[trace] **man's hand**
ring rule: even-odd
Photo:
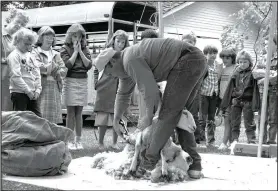
[[[122,126],[119,122],[121,121],[119,120],[114,120],[113,125],[113,127],[118,136],[125,140],[126,140],[126,136],[124,136],[125,134],[124,126],[123,128]]]

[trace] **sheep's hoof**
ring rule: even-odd
[[[171,180],[170,176],[166,175],[163,175],[161,176],[162,182],[169,182]]]

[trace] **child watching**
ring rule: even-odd
[[[65,106],[67,106],[67,116],[66,123],[67,127],[76,132],[75,140],[68,143],[68,147],[73,150],[78,149],[83,149],[81,141],[81,136],[83,123],[82,114],[83,107],[87,105],[88,88],[87,87],[88,81],[88,77],[87,72],[91,69],[92,65],[91,56],[89,49],[87,46],[86,33],[82,25],[78,24],[73,24],[68,28],[64,44],[60,50],[60,54],[68,70],[66,77],[64,80],[63,95]]]
[[[207,77],[205,77],[201,85],[200,94],[199,113],[200,111],[200,126],[202,130],[203,135],[201,135],[202,139],[206,140],[205,139],[205,128],[207,125],[207,146],[210,147],[214,147],[215,141],[215,129],[216,127],[214,121],[216,110],[217,103],[218,99],[219,89],[218,84],[220,76],[219,73],[220,64],[216,62],[216,58],[218,51],[217,47],[216,47],[212,45],[207,45],[206,47],[205,45],[203,52],[207,59],[208,69],[208,73]]]
[[[246,129],[246,133],[249,145],[251,143],[256,143],[255,141],[256,137],[255,133],[256,129],[256,125],[254,121],[254,112],[258,111],[260,107],[260,97],[257,82],[254,78],[251,70],[253,65],[251,54],[245,50],[242,50],[237,54],[236,61],[239,65],[234,71],[232,76],[224,95],[221,105],[222,111],[227,109],[231,104],[231,121],[232,135],[231,154],[233,154],[234,147],[238,141],[240,132],[241,117],[243,112],[244,121],[244,125]]]
[[[7,59],[10,71],[9,70],[10,76],[10,85],[9,87],[11,95],[11,99],[13,104],[13,111],[23,111],[28,110],[34,112],[37,116],[41,117],[41,114],[37,100],[40,94],[42,89],[41,84],[41,79],[39,67],[35,65],[30,56],[30,52],[32,48],[32,46],[36,41],[36,34],[30,30],[25,28],[22,28],[15,34],[13,44],[16,48],[11,52]]]
[[[103,142],[105,134],[108,127],[113,127],[114,109],[114,105],[119,82],[118,78],[111,76],[106,75],[104,71],[106,69],[99,70],[95,67],[94,74],[94,78],[96,93],[97,91],[94,110],[96,113],[95,122],[95,126],[98,126],[99,136],[99,149],[104,151],[105,147]],[[98,56],[94,61],[94,65],[99,65],[103,58],[109,60],[107,52],[112,49],[116,51],[121,51],[129,46],[128,35],[125,31],[121,30],[117,30],[107,45],[107,49],[106,49],[101,53]],[[118,137],[116,133],[113,128],[113,143],[112,148],[117,150],[120,149],[116,142]]]
[[[221,73],[220,82],[220,91],[219,96],[220,100],[222,100],[230,79],[236,66],[236,50],[233,48],[224,48],[220,53],[220,57],[222,60],[225,67],[223,69]],[[225,110],[223,114],[224,118],[224,128],[225,126],[223,140],[221,144],[218,149],[221,150],[229,149],[228,148],[228,140],[231,145],[231,131],[230,122],[231,124],[230,113],[231,107],[230,104],[226,110]]]

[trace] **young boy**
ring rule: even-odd
[[[225,67],[222,71],[221,74],[220,80],[219,95],[220,100],[222,100],[230,79],[236,66],[236,50],[233,48],[224,48],[220,53],[220,57],[222,60]],[[228,140],[231,145],[231,131],[230,122],[231,124],[230,115],[230,106],[224,111],[223,116],[224,114],[224,127],[225,125],[223,140],[221,144],[218,149],[221,150],[229,149],[228,148]]]
[[[199,108],[200,115],[199,119],[202,134],[201,136],[203,140],[206,140],[205,137],[205,127],[207,126],[207,146],[209,147],[214,146],[215,142],[215,129],[216,127],[214,121],[216,110],[217,103],[218,99],[219,89],[218,85],[220,76],[219,73],[220,64],[216,62],[216,58],[218,51],[217,47],[216,47],[212,45],[207,45],[206,47],[205,45],[203,52],[207,59],[208,69],[208,74],[203,81],[201,85],[200,93],[200,97]]]
[[[228,86],[226,90],[222,101],[221,106],[222,111],[227,109],[231,103],[232,104],[231,109],[231,121],[232,135],[231,154],[233,154],[233,149],[238,141],[239,137],[241,120],[242,113],[243,111],[244,123],[245,127],[248,141],[248,143],[255,143],[256,136],[255,133],[256,129],[256,125],[254,121],[254,112],[258,111],[260,107],[260,99],[258,87],[257,82],[254,78],[251,71],[253,64],[252,58],[249,52],[245,51],[246,50],[242,50],[237,54],[236,61],[239,65],[234,71]]]
[[[28,29],[22,28],[15,34],[13,43],[16,48],[10,54],[7,59],[10,71],[10,85],[9,87],[11,95],[11,99],[13,104],[13,111],[23,111],[28,110],[34,112],[37,116],[41,117],[41,113],[37,101],[42,89],[41,83],[41,79],[39,67],[35,65],[30,56],[30,53],[32,46],[35,42],[35,37],[36,37],[35,33]]]

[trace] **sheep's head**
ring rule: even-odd
[[[189,131],[191,133],[193,133],[195,131],[196,127],[195,121],[192,114],[187,110],[183,110],[182,113],[180,120],[181,121],[179,121],[177,126],[182,129]]]

